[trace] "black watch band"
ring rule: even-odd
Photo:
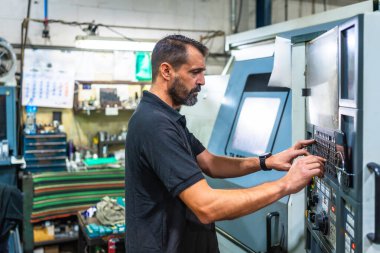
[[[270,157],[272,155],[269,151],[268,153],[265,153],[259,156],[260,166],[261,170],[268,171],[273,169],[267,167],[265,163],[266,159]]]

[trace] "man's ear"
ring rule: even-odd
[[[167,62],[163,62],[160,66],[160,75],[166,80],[172,79],[171,78],[171,76],[173,72],[172,66],[168,63]]]

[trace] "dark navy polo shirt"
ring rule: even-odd
[[[206,149],[187,129],[185,117],[150,92],[144,91],[142,99],[135,112],[129,121],[126,145],[126,248],[128,253],[141,252],[147,253],[152,252],[218,252],[217,243],[214,224],[208,225],[203,225],[181,200],[178,195],[185,189],[204,178],[203,174],[196,161],[196,156]]]

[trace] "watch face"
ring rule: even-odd
[[[259,156],[259,157],[266,158],[272,155],[270,154],[272,153],[268,152],[266,153],[265,153]]]

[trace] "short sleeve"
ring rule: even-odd
[[[201,153],[206,149],[200,141],[191,133],[189,133],[189,139],[192,150],[193,153],[195,157]]]
[[[181,135],[181,131],[173,122],[165,123],[160,122],[154,127],[155,129],[149,135],[143,147],[143,151],[149,165],[149,166],[160,179],[172,196],[177,196],[185,189],[204,178],[202,173],[192,154],[192,150],[189,149],[193,144],[187,145],[187,139]]]

